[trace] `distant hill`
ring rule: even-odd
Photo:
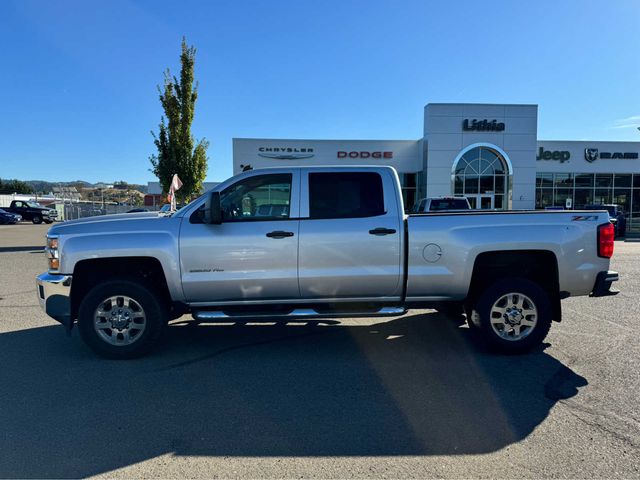
[[[97,185],[106,183],[112,185],[116,188],[124,190],[136,190],[142,193],[147,193],[147,185],[131,184],[122,181],[93,183],[82,180],[76,180],[64,182],[52,182],[41,180],[25,180],[24,182],[28,184],[33,188],[35,192],[42,193],[48,193],[52,191],[54,187],[75,187],[79,190],[85,188],[96,188]],[[4,181],[6,179],[0,179],[0,181]]]

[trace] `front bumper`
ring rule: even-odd
[[[600,271],[597,276],[595,284],[592,293],[589,295],[592,297],[598,297],[614,295],[618,294],[620,292],[617,290],[611,290],[611,286],[614,281],[618,281],[619,277],[618,272],[612,271]]]
[[[72,276],[46,273],[44,273],[36,277],[37,291],[39,302],[46,314],[62,324],[70,331],[73,322],[71,317],[70,300],[70,295]]]

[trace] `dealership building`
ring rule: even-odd
[[[629,222],[629,227],[640,228],[640,142],[566,141],[540,141],[537,136],[538,106],[531,104],[454,104],[432,103],[425,106],[423,137],[416,140],[324,140],[233,138],[234,174],[246,169],[288,165],[310,166],[319,165],[392,165],[399,173],[406,207],[411,207],[419,198],[439,196],[464,195],[475,209],[530,209],[554,206],[572,209],[591,204],[618,203],[637,220]]]

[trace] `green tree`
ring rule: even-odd
[[[33,188],[27,183],[16,179],[11,180],[0,181],[0,194],[11,194],[15,193],[22,194],[30,194],[34,192]]]
[[[158,134],[152,133],[158,153],[150,156],[150,161],[153,167],[151,170],[159,180],[164,194],[168,193],[173,175],[177,173],[184,185],[176,194],[179,201],[184,201],[201,192],[207,169],[207,149],[210,143],[204,138],[196,143],[191,131],[198,91],[198,84],[194,85],[195,47],[187,45],[185,37],[182,39],[180,60],[181,64],[180,79],[173,77],[168,69],[165,73],[163,89],[158,86],[161,104],[165,114],[161,119]]]

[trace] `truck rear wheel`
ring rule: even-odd
[[[132,280],[105,281],[93,287],[81,301],[78,312],[78,324],[81,337],[94,352],[104,357],[114,359],[125,359],[139,357],[150,351],[157,343],[167,322],[167,312],[152,290],[140,283]]]
[[[548,293],[537,284],[527,279],[521,278],[510,278],[498,281],[486,289],[479,297],[474,309],[474,319],[478,324],[481,335],[491,349],[504,353],[524,353],[541,344],[548,333],[551,325],[551,304]]]
[[[32,219],[33,224],[41,224],[42,222],[42,217],[38,215],[34,215]]]

